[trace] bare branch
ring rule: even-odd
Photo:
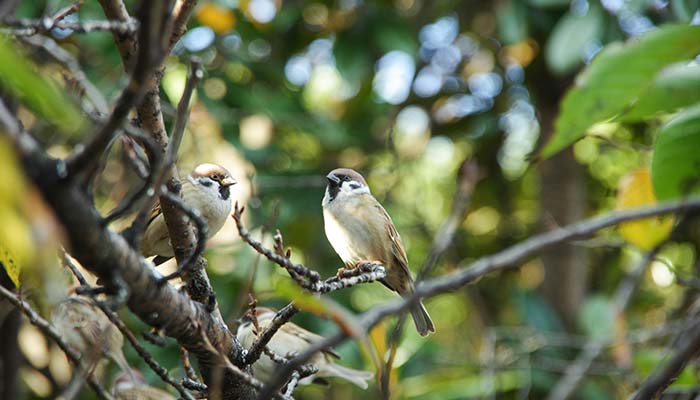
[[[101,156],[115,136],[118,129],[130,110],[132,106],[139,104],[147,89],[147,83],[154,70],[154,66],[160,65],[161,60],[153,56],[160,53],[156,48],[158,41],[153,31],[162,23],[157,19],[161,16],[155,11],[156,5],[149,2],[142,2],[139,13],[140,26],[139,31],[139,49],[130,82],[121,94],[110,116],[97,133],[93,135],[87,144],[78,147],[77,151],[68,158],[67,165],[69,174],[74,174],[82,170],[89,169]],[[153,0],[159,2],[163,0]]]
[[[181,395],[185,399],[190,400],[194,400],[193,396],[178,382],[169,376],[168,370],[161,366],[147,350],[143,347],[135,336],[119,317],[117,313],[108,308],[103,302],[95,301],[96,305],[119,330],[149,367],[166,383],[174,387]],[[77,266],[70,260],[65,252],[63,254],[63,262],[71,271],[81,285],[86,286],[87,282]]]
[[[197,60],[192,60],[189,75],[182,95],[177,108],[177,114],[170,141],[167,148],[164,161],[154,163],[142,187],[126,199],[105,218],[105,223],[109,223],[121,217],[146,195],[147,198],[143,212],[134,222],[136,228],[130,233],[139,237],[145,221],[145,213],[150,211],[150,207],[157,194],[155,188],[161,186],[164,179],[164,172],[174,165],[177,153],[182,139],[189,114],[189,105],[192,94],[197,83],[202,76],[201,63]],[[136,135],[142,143],[148,143],[148,149],[153,159],[160,160],[159,153],[156,144],[150,136],[144,135],[137,131],[128,133],[132,136]]]
[[[57,44],[55,40],[45,36],[35,36],[33,37],[27,37],[23,39],[24,42],[36,47],[42,48],[46,53],[71,73],[72,77],[93,106],[95,111],[102,115],[106,115],[109,111],[106,100],[99,90],[89,80],[74,56]]]
[[[136,54],[138,46],[136,38],[136,35],[128,32],[120,33],[121,32],[112,31],[113,37],[121,56],[125,70],[129,67],[132,59]],[[110,20],[115,20],[124,23],[130,21],[131,19],[122,0],[98,0],[106,16]]]
[[[245,364],[249,365],[255,363],[259,358],[265,348],[277,331],[295,315],[300,311],[295,306],[293,302],[278,311],[270,324],[256,339],[246,353],[244,359]]]
[[[44,334],[52,339],[61,349],[78,370],[82,369],[80,361],[81,355],[67,344],[63,339],[60,334],[49,322],[44,319],[26,302],[4,287],[0,285],[0,295],[11,303],[25,314],[29,320],[31,324],[40,329]],[[92,375],[87,377],[89,385],[101,399],[112,399],[112,397]]]
[[[666,202],[653,206],[613,212],[576,223],[545,233],[537,235],[493,255],[481,258],[449,274],[428,280],[418,286],[412,294],[366,311],[360,317],[359,329],[367,332],[386,317],[405,311],[419,299],[431,297],[458,289],[464,286],[475,282],[485,275],[495,272],[518,268],[517,263],[538,252],[552,245],[589,236],[599,230],[631,220],[672,213],[682,213],[700,209],[700,199],[696,197]],[[273,377],[259,394],[259,399],[265,399],[280,389],[298,366],[304,363],[317,352],[336,345],[348,339],[348,333],[341,330],[334,335],[312,345],[279,369]],[[700,329],[698,332],[698,346],[700,346]]]
[[[285,269],[293,280],[301,287],[315,293],[326,293],[350,287],[363,283],[373,282],[384,278],[386,274],[384,266],[370,262],[359,264],[356,268],[344,270],[339,276],[332,277],[322,281],[319,273],[301,264],[296,264],[291,261],[289,249],[285,252],[282,241],[282,236],[278,230],[275,236],[275,251],[266,248],[259,242],[252,238],[251,234],[245,227],[242,221],[242,214],[245,207],[239,207],[236,202],[232,216],[235,221],[240,237],[257,252],[269,260]]]
[[[137,31],[138,27],[138,22],[132,19],[126,21],[92,20],[77,22],[54,22],[47,18],[42,20],[22,19],[11,19],[0,22],[0,32],[15,36],[31,36],[41,34],[49,33],[54,29],[70,30],[81,34],[102,31],[111,31],[118,34],[133,33]]]

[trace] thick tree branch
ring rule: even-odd
[[[176,339],[184,347],[198,358],[206,383],[215,371],[223,366],[220,357],[211,353],[209,345],[222,350],[223,354],[235,354],[234,338],[218,314],[210,314],[202,304],[193,301],[168,284],[160,284],[160,275],[118,234],[107,229],[101,222],[101,218],[83,191],[71,182],[66,182],[62,177],[62,161],[48,158],[32,138],[19,130],[19,126],[6,111],[4,105],[0,103],[0,121],[10,120],[4,131],[13,139],[27,175],[34,182],[65,228],[71,255],[93,273],[106,282],[108,290],[115,290],[113,283],[115,276],[119,277],[129,289],[128,308],[147,324],[164,330],[165,334]],[[226,379],[221,387],[223,397],[251,398],[253,392],[245,386],[247,381],[239,379]],[[206,335],[206,341],[202,336],[203,331]]]

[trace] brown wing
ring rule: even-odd
[[[156,202],[151,210],[149,217],[149,219],[147,225],[151,224],[154,219],[158,217],[161,213],[161,206],[158,200]]]
[[[393,223],[392,219],[383,207],[377,202],[375,206],[380,210],[385,219],[385,226],[389,237],[391,241],[391,248],[392,254],[402,269],[410,279],[411,275],[408,265],[407,256],[400,236]]]
[[[294,323],[288,322],[285,326],[289,333],[294,335],[300,338],[310,344],[312,343],[316,343],[324,339],[324,337],[309,331],[300,327]],[[332,349],[327,349],[322,352],[334,357],[340,359],[340,355]]]

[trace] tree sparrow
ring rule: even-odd
[[[51,317],[52,323],[61,334],[66,343],[81,354],[81,362],[84,368],[90,373],[105,356],[112,358],[122,371],[127,372],[131,371],[122,351],[123,343],[123,336],[116,326],[111,323],[107,316],[88,299],[74,295],[59,303],[52,313]]]
[[[116,400],[175,400],[175,397],[166,391],[158,388],[149,386],[143,378],[140,372],[133,370],[131,374],[125,373],[119,374],[114,380],[112,388],[112,394]]]
[[[358,173],[351,169],[340,168],[332,171],[327,175],[328,184],[322,203],[326,236],[334,249],[344,263],[346,268],[354,268],[359,264],[366,262],[375,262],[384,265],[386,269],[386,276],[381,282],[390,289],[405,297],[414,291],[414,285],[409,268],[406,254],[400,236],[388,214],[382,206],[371,194],[365,179]],[[423,336],[435,331],[433,323],[422,302],[418,302],[410,310],[418,333]]]
[[[338,377],[350,382],[363,389],[368,387],[367,381],[374,377],[371,372],[352,369],[336,364],[334,359],[340,359],[339,355],[331,350],[326,350],[314,355],[309,362],[318,368],[318,372],[300,380],[298,384],[307,385],[313,383],[323,383],[325,377]],[[324,339],[322,337],[290,322],[286,322],[274,335],[267,346],[275,354],[284,358],[290,357],[301,352],[313,343]],[[270,325],[276,313],[273,309],[262,307],[256,307],[256,320],[261,331],[256,330],[251,316],[247,315],[243,318],[243,322],[237,330],[237,338],[245,348],[250,348],[257,336]],[[259,359],[252,365],[255,376],[263,381],[269,380],[278,366],[268,355],[263,353]]]
[[[219,231],[225,222],[231,210],[230,187],[237,182],[226,169],[217,164],[199,164],[182,182],[182,198],[190,206],[200,211],[208,226],[208,239]],[[159,204],[156,204],[152,212],[146,228],[141,246],[141,252],[145,257],[158,256],[154,262],[159,264],[174,256],[172,248],[169,241],[168,230]]]

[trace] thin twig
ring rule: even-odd
[[[38,20],[22,19],[0,21],[0,32],[15,36],[31,36],[43,33],[48,33],[55,29],[68,30],[81,34],[102,31],[111,31],[120,34],[137,32],[138,27],[138,21],[130,20],[125,22],[119,21],[110,21],[92,20],[77,22],[53,22],[48,19]]]
[[[319,273],[301,264],[296,264],[290,260],[290,251],[283,248],[282,236],[278,231],[274,237],[275,243],[275,251],[267,249],[259,242],[252,238],[251,234],[245,227],[242,221],[242,214],[245,207],[239,207],[236,202],[232,216],[235,221],[240,237],[257,252],[286,270],[292,279],[301,287],[315,293],[326,293],[350,287],[363,283],[373,282],[384,278],[386,274],[384,266],[370,262],[360,264],[355,268],[346,270],[343,276],[335,276],[322,281]]]
[[[160,186],[165,178],[163,173],[174,165],[177,153],[182,139],[189,114],[189,105],[192,94],[197,83],[203,75],[201,64],[198,60],[191,60],[190,72],[182,95],[177,107],[177,114],[169,143],[165,153],[165,158],[163,162],[154,163],[142,187],[122,202],[104,219],[104,223],[109,223],[121,217],[145,196],[148,196],[145,203],[149,209],[157,194],[154,188]],[[137,136],[140,141],[149,145],[149,154],[158,155],[157,146],[151,137],[137,132],[129,132],[130,136]],[[136,218],[134,223],[142,223],[146,218]],[[140,232],[129,231],[133,236]]]
[[[82,69],[79,63],[74,56],[57,44],[55,40],[45,36],[24,37],[23,41],[33,46],[42,48],[48,55],[70,72],[75,82],[80,86],[80,90],[84,93],[93,106],[95,111],[102,115],[106,115],[109,111],[106,100],[100,91],[92,83]]]
[[[205,248],[208,235],[208,226],[200,211],[191,207],[179,197],[163,189],[160,196],[166,198],[173,204],[186,214],[194,223],[197,229],[197,239],[194,250],[178,265],[176,271],[162,278],[161,281],[164,282],[180,277],[192,267],[197,259],[203,252]]]
[[[194,400],[193,396],[178,382],[169,376],[168,370],[161,366],[154,358],[140,343],[133,333],[128,328],[115,312],[108,308],[103,302],[95,301],[95,303],[107,317],[119,330],[149,367],[166,383],[172,386],[187,400]],[[87,282],[77,266],[69,259],[67,254],[64,251],[63,259],[64,265],[67,266],[82,286],[87,285]]]
[[[256,339],[248,350],[244,358],[245,365],[250,365],[256,362],[259,358],[263,351],[277,331],[295,315],[300,311],[292,302],[281,309],[277,312],[269,325],[262,333],[258,335]]]
[[[666,202],[653,206],[612,212],[537,235],[492,255],[481,258],[446,275],[428,280],[418,287],[412,294],[400,299],[394,300],[364,312],[359,319],[359,329],[367,332],[386,317],[405,311],[419,300],[455,290],[477,281],[482,277],[494,272],[518,268],[520,261],[550,246],[567,241],[586,237],[600,230],[626,221],[673,213],[682,213],[700,209],[700,198],[692,197],[685,199]],[[259,394],[258,399],[264,399],[278,391],[288,379],[294,369],[303,364],[317,352],[344,342],[350,334],[340,329],[337,333],[313,344],[279,369]],[[700,342],[700,330],[698,334]]]
[[[86,169],[100,159],[104,151],[115,136],[119,128],[132,106],[139,104],[148,86],[148,81],[153,73],[155,66],[160,65],[161,60],[154,55],[161,53],[156,47],[159,42],[152,31],[160,25],[159,15],[155,10],[156,6],[144,1],[139,7],[139,20],[141,24],[139,31],[139,46],[135,66],[131,75],[130,82],[121,94],[110,116],[107,120],[85,145],[79,146],[77,151],[67,159],[68,174],[73,174]]]
[[[26,302],[4,287],[0,285],[0,295],[11,303],[27,316],[31,324],[40,329],[44,335],[48,336],[57,344],[70,360],[78,369],[82,369],[80,361],[81,355],[66,343],[59,332],[47,321],[43,318]],[[89,375],[87,379],[90,386],[101,399],[114,399],[95,378],[93,375]]]

